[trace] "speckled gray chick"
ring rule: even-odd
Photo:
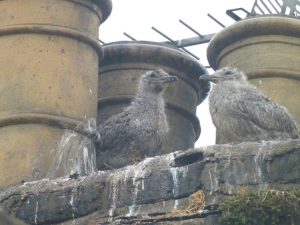
[[[163,140],[167,135],[169,128],[165,112],[165,104],[163,94],[169,83],[173,82],[177,80],[177,76],[171,76],[162,69],[159,69],[154,71],[148,71],[140,77],[137,93],[129,107],[125,108],[123,112],[113,116],[102,124],[99,129],[101,143],[97,151],[97,166],[99,170],[119,168],[139,161],[146,157],[155,156],[161,149]]]
[[[252,85],[248,83],[246,75],[237,69],[228,67],[224,67],[211,75],[204,75],[200,77],[200,79],[212,82],[215,84],[213,87],[209,97],[209,108],[212,119],[217,131],[217,143],[220,144],[234,142],[255,141],[298,137],[298,131],[296,123],[287,110],[267,97]]]

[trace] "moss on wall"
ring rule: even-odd
[[[246,192],[242,192],[234,196],[226,198],[219,208],[222,212],[222,225],[290,225],[294,225],[299,224],[300,220],[300,190],[296,190],[288,192],[279,191],[273,190],[265,190],[257,193]]]

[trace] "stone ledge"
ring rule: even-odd
[[[168,214],[180,209],[184,210],[189,208],[189,197],[201,189],[205,197],[205,207],[219,203],[224,196],[232,194],[241,190],[258,190],[267,187],[282,190],[289,190],[296,187],[300,187],[300,139],[289,140],[271,141],[258,143],[252,142],[236,144],[217,145],[181,151],[166,155],[146,159],[138,164],[113,171],[99,172],[75,179],[67,178],[62,178],[54,180],[44,180],[26,183],[0,193],[0,206],[30,224],[53,224],[65,221],[85,221],[79,224],[86,224],[96,218],[100,220],[113,217],[115,221],[126,216],[128,222],[132,217],[149,218],[149,207],[154,206],[151,214]],[[157,222],[152,224],[169,224],[166,222]]]

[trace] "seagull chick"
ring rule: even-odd
[[[113,116],[102,124],[99,129],[101,143],[97,151],[97,166],[99,170],[108,169],[113,169],[122,167],[140,161],[146,157],[158,155],[162,146],[162,142],[166,136],[169,129],[165,111],[165,104],[163,94],[169,83],[174,82],[178,79],[176,76],[171,76],[162,69],[159,69],[154,71],[148,71],[140,77],[137,93],[131,104],[122,112]]]
[[[255,141],[298,137],[298,131],[296,123],[288,112],[287,109],[279,105],[267,97],[252,85],[248,83],[246,75],[237,69],[228,67],[224,67],[211,75],[204,75],[200,76],[200,79],[212,82],[215,84],[213,87],[209,97],[209,108],[212,119],[217,131],[217,140],[219,144],[234,142]]]

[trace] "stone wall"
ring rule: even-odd
[[[220,212],[218,212],[217,207],[224,197],[238,192],[242,190],[261,190],[265,188],[270,188],[280,190],[289,190],[300,187],[300,139],[262,142],[218,145],[176,152],[158,157],[148,158],[138,164],[113,171],[101,171],[82,177],[73,176],[68,178],[61,178],[54,180],[43,180],[21,184],[5,191],[0,194],[0,207],[15,215],[29,224],[61,224],[68,225],[75,224],[79,225],[114,224],[195,224],[217,225]]]

